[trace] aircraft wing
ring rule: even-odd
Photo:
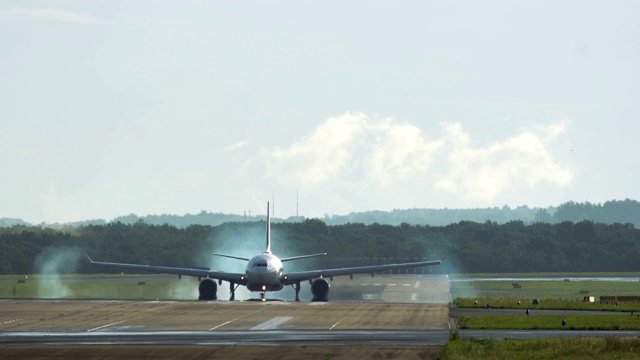
[[[192,276],[197,277],[217,279],[243,285],[247,283],[246,275],[241,273],[231,273],[215,271],[212,271],[208,268],[186,268],[136,264],[114,263],[93,261],[89,256],[85,254],[92,265],[96,266],[112,268],[151,272],[169,274]]]
[[[282,278],[283,282],[287,285],[293,284],[300,281],[304,281],[322,277],[326,278],[330,277],[366,273],[374,273],[387,270],[418,267],[438,265],[441,264],[446,256],[446,253],[441,259],[437,260],[417,262],[392,264],[363,266],[329,269],[306,271],[283,274]]]

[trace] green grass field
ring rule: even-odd
[[[506,281],[451,281],[451,290],[455,306],[470,308],[485,308],[488,303],[493,308],[522,309],[522,315],[500,315],[462,316],[458,319],[461,328],[488,329],[569,329],[635,330],[640,329],[640,317],[627,315],[615,315],[615,312],[625,311],[630,312],[640,312],[640,302],[600,302],[600,296],[640,296],[640,282],[619,281],[543,281],[529,280],[525,281],[510,280]],[[576,315],[572,316],[536,315],[538,309],[559,310],[582,310],[611,311],[612,315]],[[592,303],[583,301],[584,296],[595,296],[596,303]],[[531,309],[531,316],[524,315],[527,308]],[[563,328],[561,322],[564,317],[568,324]],[[533,305],[533,299],[540,300],[538,305]]]
[[[560,338],[529,340],[506,340],[502,341],[488,340],[456,340],[450,341],[439,355],[439,359],[444,360],[505,359],[518,360],[557,359],[562,360],[619,359],[640,360],[640,338],[608,338]]]
[[[548,298],[561,299],[581,299],[585,296],[593,296],[597,297],[611,295],[640,296],[640,281],[630,282],[602,281],[526,281],[508,280],[510,281],[450,281],[452,298],[465,298],[486,297],[518,299]]]
[[[455,279],[462,278],[546,278],[544,277],[553,278],[589,277],[636,277],[640,278],[640,272],[541,272],[537,273],[453,273],[448,276]]]
[[[529,316],[523,312],[521,315],[493,315],[459,316],[459,322],[460,328],[467,329],[513,329],[536,330],[640,330],[640,315],[536,315],[534,309]],[[566,326],[562,325],[562,319],[566,320]]]
[[[180,280],[161,280],[139,281],[140,276],[136,276],[136,280],[66,282],[62,281],[36,281],[30,276],[23,284],[16,281],[0,282],[0,297],[5,298],[57,298],[80,299],[155,299],[178,300],[193,300],[198,298],[197,289],[198,283],[196,278],[187,277]],[[94,277],[99,280],[103,277]],[[93,277],[86,277],[90,280]]]
[[[488,303],[491,308],[506,309],[522,309],[523,313],[526,308],[534,309],[557,310],[583,310],[606,311],[623,311],[627,312],[632,311],[640,311],[640,303],[627,302],[609,303],[593,303],[585,302],[579,299],[553,299],[541,298],[538,305],[532,305],[533,299],[527,298],[522,298],[500,297],[494,296],[492,297],[482,297],[470,299],[466,298],[456,298],[454,301],[455,306],[462,308],[485,308]]]
[[[50,279],[84,279],[107,278],[135,278],[148,277],[152,278],[157,277],[163,275],[154,274],[148,273],[150,274],[41,274],[19,275],[12,274],[10,275],[0,275],[0,280],[16,280],[14,281],[23,280]]]

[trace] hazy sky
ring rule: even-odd
[[[570,200],[597,202],[624,198],[640,199],[640,26],[638,1],[167,1],[2,1],[0,9],[0,216],[35,222],[62,222],[136,214],[183,214],[203,211],[262,214],[275,192],[276,217],[295,216],[298,191],[300,215],[345,214],[354,211],[418,208],[465,208],[509,205],[554,206]]]

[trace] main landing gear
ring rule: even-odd
[[[300,282],[296,282],[294,286],[294,284],[291,284],[295,291],[295,301],[298,302],[300,301],[299,295],[300,289]]]
[[[239,286],[241,284],[235,284],[231,282],[230,283],[230,301],[234,301],[235,299],[235,291]]]

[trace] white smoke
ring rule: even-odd
[[[61,279],[60,274],[71,274],[76,272],[76,269],[82,256],[82,252],[76,248],[47,248],[35,258],[35,269],[37,273],[47,275],[46,280],[38,281],[38,297],[43,298],[65,298],[72,297],[73,294],[69,287]]]

